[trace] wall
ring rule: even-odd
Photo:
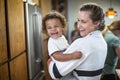
[[[92,1],[88,0],[69,0],[67,1],[68,7],[67,5],[68,10],[67,14],[68,12],[68,25],[69,29],[68,27],[69,40],[70,40],[70,36],[71,32],[74,28],[73,25],[74,27],[74,23],[77,19],[77,13],[79,10],[80,5],[87,2],[94,2],[101,5],[105,13],[107,11],[110,6],[110,4],[109,0],[90,0]],[[113,20],[120,19],[120,14],[119,16],[120,12],[119,7],[120,7],[119,2],[120,4],[120,0],[112,0],[112,7],[116,10],[118,14],[114,19],[110,19],[106,17],[105,18],[105,23],[106,25],[111,23]]]

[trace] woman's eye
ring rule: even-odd
[[[86,21],[81,21],[82,23],[86,23]]]
[[[85,22],[83,21],[83,23],[87,23]]]

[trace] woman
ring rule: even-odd
[[[72,52],[77,51],[83,52],[82,53],[82,57],[80,59],[67,61],[63,62],[57,61],[55,63],[52,61],[50,62],[49,67],[49,72],[51,76],[53,79],[64,76],[72,71],[73,71],[73,75],[78,79],[76,80],[100,80],[100,77],[105,60],[107,52],[107,45],[102,35],[101,30],[105,29],[104,28],[104,15],[103,11],[101,7],[94,3],[87,3],[82,5],[79,12],[78,13],[77,21],[79,30],[82,37],[75,40],[67,49],[63,54]],[[66,79],[69,80],[71,79]]]
[[[119,57],[120,59],[120,20],[116,20],[114,21],[108,26],[106,28],[103,32],[104,37],[108,45],[108,49],[107,56],[105,63],[105,64],[102,75],[101,80],[115,80],[115,68],[117,64],[118,60]]]

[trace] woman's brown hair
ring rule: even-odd
[[[98,30],[103,30],[105,26],[104,22],[105,22],[104,18],[104,14],[103,10],[98,4],[94,3],[86,3],[82,5],[80,9],[80,11],[87,11],[91,12],[90,17],[93,22],[100,21],[99,27]]]

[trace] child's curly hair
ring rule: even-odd
[[[45,15],[42,20],[42,32],[46,34],[47,34],[46,26],[45,22],[50,19],[59,19],[63,26],[64,29],[67,25],[66,19],[63,15],[56,11],[51,11]]]

